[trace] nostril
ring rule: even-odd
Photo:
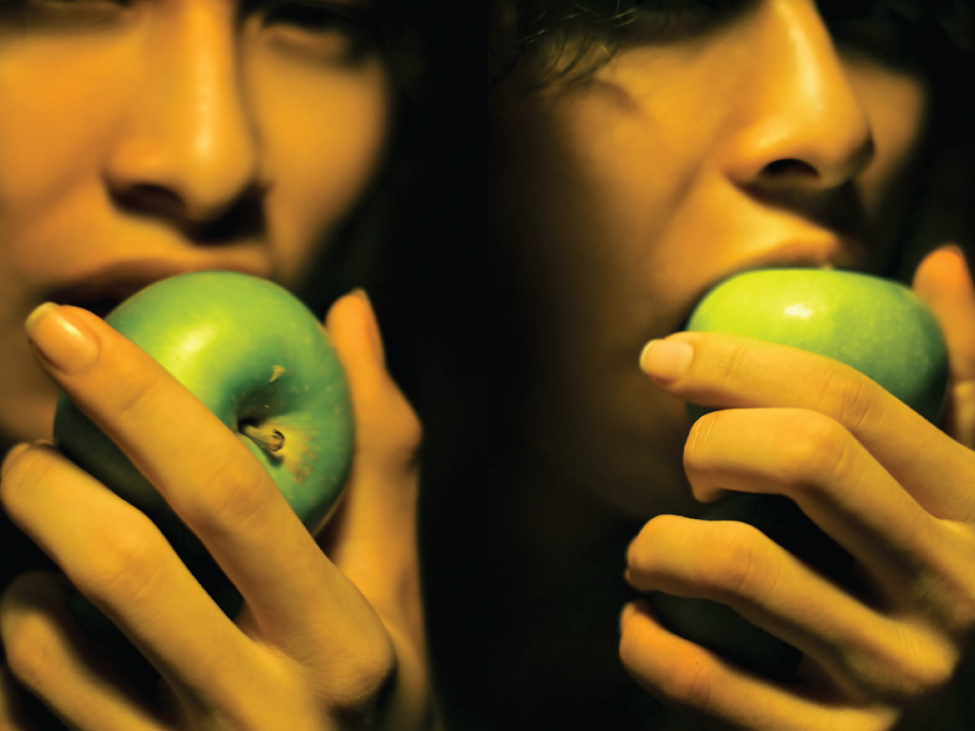
[[[200,244],[223,244],[250,238],[260,237],[265,233],[266,225],[264,198],[264,193],[255,186],[245,191],[233,201],[231,205],[219,214],[208,219],[194,222],[188,227],[187,232],[191,239]]]
[[[266,224],[264,216],[263,192],[255,186],[248,187],[225,206],[218,209],[196,212],[189,210],[181,197],[163,186],[139,184],[111,193],[117,207],[131,214],[168,221],[196,244],[223,244],[247,238],[259,237],[263,232]]]
[[[147,184],[137,184],[112,192],[112,196],[116,204],[122,209],[139,215],[169,218],[178,218],[186,216],[185,205],[179,196],[162,186]]]
[[[790,158],[776,160],[766,165],[764,172],[768,175],[774,177],[794,176],[811,177],[815,178],[819,176],[818,171],[810,164],[798,159]]]

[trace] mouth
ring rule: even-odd
[[[849,261],[836,261],[832,259],[821,259],[811,260],[807,257],[800,256],[779,259],[772,261],[758,261],[750,262],[722,276],[716,277],[708,283],[702,286],[691,299],[691,302],[682,313],[679,326],[675,332],[686,331],[689,320],[697,307],[707,294],[720,284],[734,277],[747,272],[763,269],[819,269],[823,270],[842,269],[857,269]]]
[[[55,291],[47,299],[60,305],[69,305],[81,308],[89,311],[103,319],[123,301],[146,285],[115,287],[103,289],[98,289],[71,287]]]
[[[48,291],[46,299],[61,305],[70,305],[85,309],[103,319],[122,302],[137,292],[155,282],[182,273],[183,269],[149,263],[130,263],[124,266],[111,267],[77,279]]]

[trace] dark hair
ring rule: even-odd
[[[743,10],[755,0],[491,0],[490,40],[491,86],[496,88],[522,59],[537,57],[539,51],[546,51],[547,67],[536,73],[541,86],[559,80],[584,80],[621,49],[634,42],[659,42],[706,31],[714,22]],[[972,47],[973,21],[970,0],[819,0],[820,12],[838,39],[856,45],[890,63],[917,68],[940,65]],[[866,25],[879,21],[886,24],[882,30]]]

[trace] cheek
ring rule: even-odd
[[[517,211],[514,225],[519,232],[518,258],[527,264],[526,279],[533,288],[544,280],[548,327],[569,341],[586,339],[583,357],[629,358],[625,365],[631,366],[644,341],[675,328],[687,298],[687,280],[707,279],[700,256],[717,239],[695,196],[708,145],[702,121],[690,131],[684,121],[694,115],[672,112],[677,118],[667,116],[669,94],[655,95],[641,76],[620,67],[608,81],[605,74],[585,87],[523,102],[502,119],[505,150],[503,193],[509,209]]]
[[[647,118],[630,107],[632,115],[619,108],[619,96],[598,91],[575,99],[521,99],[495,114],[504,158],[494,171],[495,225],[505,232],[509,256],[517,262],[530,303],[538,381],[526,407],[530,412],[527,440],[614,506],[641,516],[673,506],[685,492],[680,460],[686,418],[680,403],[656,390],[636,367],[640,348],[649,337],[667,333],[671,270],[662,271],[658,240],[671,219],[669,209],[680,194],[684,158],[647,129]],[[674,171],[674,176],[660,174],[662,166]]]
[[[915,76],[894,71],[868,60],[859,60],[848,65],[850,79],[869,119],[876,149],[875,157],[860,178],[864,202],[868,211],[875,211],[914,150],[922,135],[929,103],[929,95],[923,82]]]
[[[271,187],[266,207],[271,240],[278,242],[280,277],[285,283],[294,282],[320,242],[359,199],[380,164],[390,117],[389,90],[385,73],[379,61],[368,62],[356,69],[335,70],[309,69],[279,61],[252,64],[249,68],[253,103],[268,177]]]
[[[126,80],[120,59],[120,44],[107,39],[71,38],[11,38],[2,33],[0,37],[0,196],[0,205],[7,220],[11,215],[30,216],[32,211],[49,207],[71,191],[94,167],[99,153],[114,130],[113,121]]]

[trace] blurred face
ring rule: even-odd
[[[390,104],[384,67],[370,45],[363,5],[353,0],[298,2],[277,0],[244,6],[233,0],[22,0],[21,7],[0,13],[0,291],[0,438],[40,438],[49,432],[56,392],[35,364],[22,331],[22,321],[35,306],[47,300],[86,306],[101,314],[123,297],[159,278],[193,270],[226,269],[254,273],[294,287],[327,235],[361,194],[380,161]]]
[[[636,366],[644,342],[679,330],[697,301],[715,283],[744,269],[782,265],[859,267],[880,254],[875,233],[886,217],[884,204],[905,167],[923,125],[927,97],[922,81],[832,37],[814,0],[754,0],[719,12],[699,10],[704,3],[662,3],[672,10],[641,10],[620,51],[590,79],[549,83],[541,91],[521,92],[552,59],[522,59],[494,111],[502,156],[493,185],[498,226],[512,246],[540,306],[538,342],[543,376],[531,431],[537,448],[618,508],[641,517],[665,510],[693,512],[680,463],[688,425],[683,404],[653,388]],[[854,24],[861,32],[887,32]]]

